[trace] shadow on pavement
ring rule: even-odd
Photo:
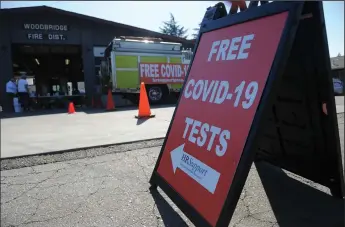
[[[180,216],[171,206],[163,197],[157,190],[150,190],[150,194],[151,193],[156,205],[157,209],[160,214],[165,227],[189,227],[186,223]]]
[[[138,106],[115,106],[115,110],[108,111],[103,108],[99,108],[97,109],[93,108],[89,108],[78,111],[76,110],[78,112],[83,112],[87,114],[100,114],[110,112],[120,112],[125,111],[138,110]],[[151,109],[158,109],[175,107],[175,104],[159,104],[161,105],[155,104],[157,105],[150,105]]]
[[[35,116],[50,115],[68,113],[68,109],[49,109],[45,110],[38,110],[27,112],[18,113],[6,112],[0,112],[0,118],[2,119],[13,118],[26,117]],[[139,108],[136,106],[116,106],[116,110],[108,111],[103,108],[93,108],[83,107],[81,108],[75,107],[75,110],[78,114],[78,112],[88,114],[99,114],[111,112],[117,112],[133,110],[137,110]],[[169,104],[165,104],[163,105],[151,105],[151,109],[166,108],[175,107],[175,105]]]
[[[38,110],[27,112],[16,113],[10,112],[1,112],[0,114],[0,118],[4,119],[9,118],[29,117],[32,116],[50,115],[66,113],[67,115],[67,109],[49,109],[45,110]],[[78,108],[76,108],[75,109],[78,113]]]
[[[115,106],[115,109],[113,110],[106,110],[106,108],[89,108],[85,109],[82,111],[80,112],[83,112],[87,114],[100,114],[112,112],[119,112],[123,111],[134,110],[138,108],[131,106]]]
[[[43,109],[32,111],[33,112],[22,113],[4,112],[0,112],[0,119],[12,118],[25,117],[35,116],[48,115],[67,113],[68,111],[68,107],[66,106],[65,108],[57,109],[49,109],[41,110]],[[168,98],[162,102],[164,103],[156,104],[150,104],[151,109],[166,108],[175,107],[177,102],[177,96],[171,95]],[[80,107],[79,107],[75,105],[75,108],[76,112],[81,112],[87,114],[99,114],[108,112],[110,111],[106,111],[105,103],[102,108]],[[132,110],[136,110],[138,109],[138,105],[137,104],[129,105],[117,105],[115,102],[115,110],[109,112],[115,112],[116,112]]]
[[[280,227],[323,227],[327,226],[332,227],[339,227],[344,226],[344,200],[334,198],[334,197],[290,177],[283,171],[269,164],[262,162],[255,164],[271,206]]]
[[[147,121],[147,120],[151,118],[138,118],[137,121],[136,125],[140,125]]]

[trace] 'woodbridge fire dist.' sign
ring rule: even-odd
[[[69,27],[68,25],[56,24],[32,24],[24,23],[23,26],[24,30],[29,30],[34,32],[26,34],[28,40],[53,40],[62,41],[67,40],[67,36],[65,34],[57,33],[55,32],[64,32],[69,31]],[[49,31],[54,33],[45,33]]]
[[[69,29],[68,25],[58,24],[32,24],[24,23],[23,26],[24,29],[27,30],[37,30],[54,31],[69,31]]]
[[[185,77],[187,73],[189,64],[167,63],[140,63],[140,82],[143,82],[147,84],[166,84],[164,83],[173,84],[182,84],[184,81]]]

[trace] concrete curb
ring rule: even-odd
[[[68,149],[42,153],[25,155],[11,157],[1,158],[0,156],[0,161],[8,160],[13,159],[24,158],[28,158],[34,156],[38,156],[36,157],[48,155],[53,155],[71,152],[82,150],[94,149],[103,148],[107,147],[124,145],[129,144],[145,142],[149,142],[151,141],[164,139],[166,137],[156,137],[158,138],[153,138],[140,140],[136,140],[124,142],[107,144],[91,146],[81,147]]]
[[[144,140],[140,140],[129,142],[109,144],[102,145],[89,147],[84,149],[78,148],[61,151],[51,152],[25,156],[17,157],[6,158],[1,160],[0,170],[3,171],[23,168],[56,163],[63,162],[67,162],[84,159],[93,158],[99,156],[109,155],[113,154],[129,152],[134,150],[145,149],[162,146],[164,141],[162,136],[157,138]]]

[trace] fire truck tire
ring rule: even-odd
[[[169,93],[166,85],[146,85],[146,88],[149,101],[152,104],[156,104],[161,103],[164,101],[168,94]]]

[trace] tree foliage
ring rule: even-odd
[[[199,23],[197,28],[194,28],[193,31],[192,38],[195,39],[196,39],[199,33],[200,29],[201,23]]]
[[[164,21],[163,23],[163,27],[160,27],[161,34],[162,33],[168,35],[174,36],[182,38],[187,38],[188,34],[187,36],[186,34],[188,30],[189,29],[185,29],[183,26],[179,25],[174,16],[170,12],[170,20],[168,21]]]

